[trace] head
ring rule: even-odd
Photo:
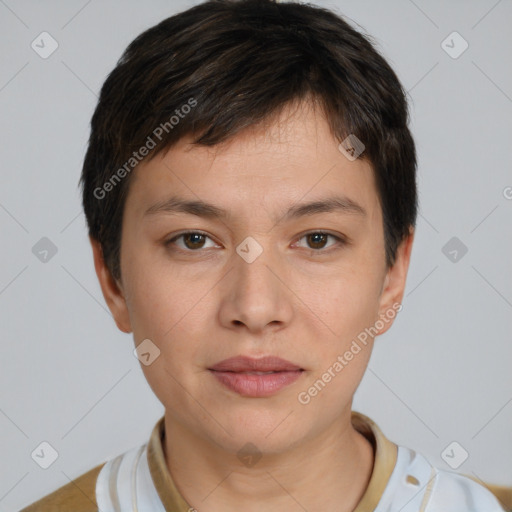
[[[165,20],[138,36],[129,46],[105,82],[91,124],[91,135],[82,173],[83,201],[100,286],[119,329],[133,335],[136,346],[148,338],[160,354],[150,365],[142,367],[149,383],[171,417],[201,438],[234,451],[250,439],[263,450],[276,451],[319,434],[350,409],[352,397],[366,369],[374,337],[389,329],[403,296],[417,212],[415,145],[409,130],[406,95],[397,77],[371,41],[331,11],[308,5],[260,0],[211,0]],[[254,357],[272,355],[291,361],[303,370],[298,380],[269,397],[248,397],[219,385],[210,369],[219,361],[239,355]],[[354,159],[339,147],[361,140],[365,150]],[[295,419],[266,436],[290,409],[296,410]]]

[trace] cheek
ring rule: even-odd
[[[215,319],[215,310],[210,293],[204,296],[211,286],[202,281],[191,280],[177,273],[168,266],[165,270],[154,265],[140,275],[132,274],[135,278],[131,282],[130,316],[136,345],[146,339],[150,339],[160,352],[154,364],[143,368],[147,379],[157,396],[161,396],[163,390],[178,389],[179,385],[172,379],[173,375],[182,383],[191,376],[187,372],[195,373],[208,353],[208,343],[211,339],[211,334]]]
[[[202,318],[204,323],[204,313],[197,304],[197,300],[191,301],[177,295],[166,286],[161,284],[152,288],[151,296],[144,298],[144,293],[140,293],[140,300],[133,303],[136,313],[136,328],[134,328],[134,337],[138,341],[149,338],[158,352],[158,357],[148,366],[141,364],[146,380],[153,391],[165,407],[171,410],[180,410],[192,407],[187,402],[187,394],[182,391],[186,389],[193,389],[198,372],[202,370],[198,365],[204,355],[205,347],[196,341],[206,338],[198,336],[198,332],[194,332]]]
[[[179,273],[177,268],[169,264],[162,265],[162,261],[157,261],[148,251],[131,252],[133,256],[126,263],[126,274],[129,278],[127,284],[128,306],[134,334],[136,340],[147,338],[158,340],[162,343],[168,336],[172,336],[174,329],[187,318],[204,293],[199,284],[192,281],[187,281],[186,277]]]
[[[310,376],[302,391],[306,394],[302,398],[314,400],[313,410],[322,411],[327,404],[336,404],[335,409],[350,401],[363,376],[370,358],[373,345],[372,327],[378,317],[378,299],[380,287],[380,276],[371,269],[371,260],[360,259],[360,265],[352,264],[340,269],[335,275],[317,285],[313,293],[309,292],[306,311],[310,319],[311,339],[317,341],[311,346],[317,357]]]
[[[311,403],[308,410],[325,416],[327,422],[339,408],[350,402],[367,368],[373,346],[373,338],[370,330],[377,316],[378,304],[373,298],[376,287],[374,283],[363,283],[354,277],[351,279],[332,280],[323,288],[322,293],[310,307],[312,311],[322,311],[321,322],[316,322],[321,330],[321,335],[317,329],[312,329],[312,340],[318,340],[310,348],[315,354],[316,360],[310,376],[301,390],[303,394],[298,397],[300,403]],[[313,322],[316,320],[310,315]]]
[[[366,262],[362,258],[358,264],[347,261],[346,264],[331,268],[328,275],[312,277],[308,276],[297,282],[294,292],[306,306],[304,313],[311,317],[317,317],[319,327],[329,336],[339,340],[337,345],[343,344],[349,338],[358,334],[360,330],[374,323],[378,315],[379,295],[381,284],[381,277],[379,273],[372,270],[370,261]]]

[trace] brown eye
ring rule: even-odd
[[[188,232],[182,233],[172,238],[165,243],[166,246],[176,245],[179,249],[190,252],[197,251],[198,249],[209,248],[204,245],[207,240],[211,240],[208,236],[200,232],[193,231],[195,232]],[[183,240],[183,244],[178,244],[177,241],[181,239]]]
[[[329,235],[328,235],[321,233],[313,233],[315,234],[311,234],[307,235],[308,243],[311,248],[316,249],[320,249],[324,248],[327,241]]]
[[[320,251],[324,249],[329,248],[333,245],[343,245],[344,241],[342,238],[332,234],[323,232],[311,232],[302,236],[300,240],[305,239],[307,244],[306,248],[312,249],[316,251]],[[328,246],[326,245],[330,237],[332,239],[336,242]]]
[[[204,235],[197,233],[190,233],[188,234],[182,235],[184,242],[185,246],[190,249],[195,249],[202,248],[203,245],[206,237]]]

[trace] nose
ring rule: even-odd
[[[223,284],[223,290],[219,314],[222,325],[231,329],[245,329],[255,334],[268,330],[278,330],[289,324],[293,315],[293,294],[290,287],[289,277],[284,264],[271,250],[255,243],[253,238],[249,244],[241,246],[233,257],[233,267],[228,276],[228,281]],[[257,257],[253,260],[255,247],[258,248]]]

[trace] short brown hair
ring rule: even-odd
[[[321,106],[333,134],[341,142],[352,133],[365,144],[365,151],[361,156],[372,164],[382,210],[387,266],[394,265],[397,247],[415,224],[417,215],[416,160],[415,144],[408,128],[409,117],[406,93],[393,70],[375,48],[370,36],[358,32],[339,16],[327,9],[295,2],[276,3],[272,0],[210,0],[164,20],[141,34],[130,44],[104,83],[91,123],[91,132],[80,181],[83,188],[83,205],[91,238],[100,242],[105,262],[114,279],[121,278],[120,247],[123,210],[131,175],[129,171],[138,163],[133,154],[143,147],[151,148],[150,139],[156,144],[149,152],[148,159],[169,148],[186,135],[193,135],[197,145],[215,145],[232,137],[243,129],[269,119],[290,103],[312,98]],[[157,144],[155,130],[160,136]]]

